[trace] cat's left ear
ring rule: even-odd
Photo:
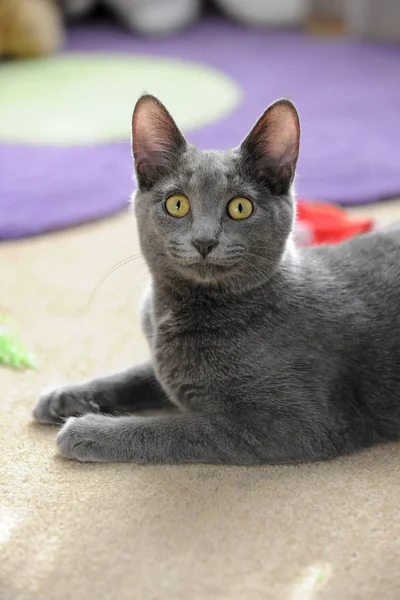
[[[293,103],[286,99],[280,99],[269,106],[261,116],[241,145],[240,149],[246,170],[251,169],[255,178],[266,183],[274,194],[286,194],[289,190],[294,177],[299,152],[300,136],[300,123],[297,111]]]
[[[136,104],[132,119],[132,147],[138,184],[140,189],[146,190],[150,189],[158,179],[175,168],[180,154],[187,148],[187,142],[169,113],[162,103],[152,95],[146,94],[141,97]]]

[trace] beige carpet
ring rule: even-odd
[[[137,306],[147,275],[141,259],[119,269],[104,282],[86,315],[90,295],[105,270],[138,249],[131,215],[121,215],[107,221],[32,240],[0,245],[1,311],[11,312],[41,361],[39,372],[17,373],[7,369],[0,370],[0,600],[400,600],[400,445],[381,447],[329,463],[284,467],[245,468],[198,466],[139,467],[132,465],[80,464],[59,459],[54,445],[55,429],[33,425],[30,411],[41,387],[119,368],[142,359],[148,352],[138,325]],[[399,204],[377,209],[381,219],[389,221],[399,217]]]

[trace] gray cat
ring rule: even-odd
[[[299,119],[294,105],[286,99],[275,102],[263,114],[239,148],[225,152],[201,152],[188,144],[164,106],[150,94],[140,97],[133,114],[133,148],[138,186],[135,205],[141,248],[153,277],[143,316],[143,325],[151,350],[151,361],[119,374],[45,393],[37,403],[33,414],[40,423],[58,423],[69,417],[56,438],[62,456],[83,461],[129,461],[140,463],[274,464],[326,459],[400,437],[400,237],[395,231],[365,235],[334,247],[321,247],[299,250],[291,243],[295,209],[292,186],[299,149]],[[114,416],[103,413],[136,412],[155,408],[157,416]]]

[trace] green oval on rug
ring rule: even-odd
[[[158,96],[176,118],[178,125],[184,129],[198,128],[213,122],[226,115],[239,104],[241,96],[240,87],[226,75],[213,68],[184,60],[123,54],[78,54],[54,57],[36,61],[11,62],[3,65],[0,71],[0,141],[26,143],[40,145],[82,145],[128,139],[132,110],[137,99],[144,91]]]

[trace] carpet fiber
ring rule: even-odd
[[[56,429],[33,424],[30,412],[41,387],[66,380],[71,381],[127,366],[147,356],[147,348],[138,325],[137,305],[148,275],[141,259],[117,270],[103,283],[88,310],[90,294],[105,270],[138,249],[131,215],[121,214],[111,219],[73,230],[0,246],[0,271],[6,284],[2,289],[0,312],[11,312],[25,336],[25,341],[39,355],[40,371],[22,373],[1,369],[0,417],[0,600],[294,600],[399,600],[400,580],[399,444],[374,448],[360,454],[325,463],[298,466],[250,468],[198,466],[147,467],[122,464],[80,464],[63,460],[57,455],[54,441]]]
[[[138,96],[144,91],[158,93],[187,132],[189,139],[203,148],[236,146],[268,103],[284,94],[294,99],[300,111],[303,126],[302,151],[298,171],[298,191],[301,196],[347,204],[365,203],[394,196],[400,192],[400,171],[398,167],[398,144],[400,128],[400,46],[364,43],[342,39],[321,39],[294,32],[276,32],[248,29],[217,19],[205,19],[197,27],[168,39],[140,39],[116,27],[98,25],[81,26],[71,30],[65,55],[40,63],[4,65],[0,72],[0,87],[6,91],[0,95],[0,239],[16,238],[99,218],[125,207],[131,188],[132,170],[129,145],[131,111]],[[156,65],[160,56],[171,61]]]

